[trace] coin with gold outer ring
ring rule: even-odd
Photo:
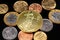
[[[39,31],[35,33],[34,36],[34,40],[47,40],[47,36],[46,33],[42,32],[43,31]]]
[[[34,32],[38,30],[40,29],[38,28],[41,28],[43,23],[42,16],[34,11],[32,11],[26,10],[28,11],[24,11],[19,15],[17,25],[20,30],[21,28],[21,31],[26,32]]]

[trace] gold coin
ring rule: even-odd
[[[8,10],[8,6],[5,4],[0,4],[0,14],[5,14]]]
[[[19,1],[15,2],[13,7],[16,12],[21,12],[28,9],[28,3],[24,1]]]
[[[47,36],[44,32],[40,31],[39,31],[35,33],[34,36],[34,40],[47,40]]]
[[[60,24],[60,10],[58,9],[54,9],[55,10],[51,10],[49,13],[49,18],[51,21],[55,23]]]
[[[20,30],[21,28],[21,31],[26,32],[34,32],[38,30],[40,29],[38,28],[41,28],[43,23],[42,16],[34,11],[30,11],[26,10],[28,11],[24,11],[19,15],[17,25]]]
[[[42,3],[42,7],[47,10],[51,10],[55,8],[56,7],[56,3],[55,0],[43,0]]]
[[[16,12],[8,12],[4,17],[4,21],[6,25],[11,26],[15,26],[17,22],[18,13]]]

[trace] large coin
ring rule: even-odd
[[[5,39],[12,40],[10,39],[15,39],[17,36],[18,32],[16,28],[14,27],[7,27],[3,29],[2,34],[3,38]]]
[[[35,33],[34,36],[34,40],[47,40],[47,36],[44,32],[40,31],[39,31]]]
[[[18,39],[21,40],[32,40],[33,38],[33,33],[27,33],[20,31],[18,35]]]
[[[5,14],[8,10],[8,6],[5,4],[0,4],[0,14]]]
[[[17,24],[17,20],[18,14],[17,12],[8,12],[4,17],[4,21],[6,25],[13,26],[15,26]]]
[[[55,23],[60,24],[60,10],[58,9],[54,9],[55,10],[51,10],[49,13],[49,18],[51,21]]]
[[[42,3],[42,7],[47,10],[51,10],[55,8],[56,7],[56,3],[55,0],[43,0]]]
[[[28,9],[28,3],[24,1],[19,1],[15,2],[13,7],[16,12],[21,12]]]
[[[47,32],[51,31],[53,27],[53,23],[48,19],[43,19],[43,25],[41,29],[43,31]]]
[[[42,16],[34,11],[24,11],[19,15],[17,25],[19,29],[20,29],[24,32],[35,32],[36,31],[40,29],[38,28],[41,28],[43,23]]]

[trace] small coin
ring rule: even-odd
[[[35,33],[34,36],[34,40],[47,40],[47,36],[44,32],[40,31],[39,31]]]
[[[0,14],[5,14],[8,10],[8,6],[5,4],[0,4]]]
[[[51,31],[53,27],[53,23],[48,19],[43,19],[43,25],[41,29],[43,31],[47,32]]]
[[[15,39],[17,36],[18,32],[16,28],[14,27],[7,27],[3,29],[2,34],[3,38],[9,40]]]
[[[41,13],[42,9],[42,6],[41,5],[37,3],[34,3],[29,6],[29,10],[32,10],[38,13]]]
[[[20,31],[18,35],[18,39],[21,40],[32,40],[33,38],[33,33],[27,33]]]
[[[4,21],[6,25],[11,26],[15,26],[17,24],[17,20],[18,14],[17,12],[8,12],[4,17]]]
[[[56,3],[55,0],[43,0],[42,3],[42,7],[47,10],[51,10],[55,8],[56,7]]]
[[[28,3],[24,1],[19,1],[15,2],[13,7],[16,12],[21,12],[28,9]]]
[[[49,13],[49,18],[51,21],[55,23],[60,24],[60,10],[58,9],[54,9],[55,10],[51,10]]]
[[[26,32],[34,32],[38,30],[40,29],[38,28],[41,28],[43,23],[42,16],[39,14],[33,11],[27,11],[29,10],[25,11],[24,11],[19,15],[17,25],[20,30],[21,28],[21,31]]]

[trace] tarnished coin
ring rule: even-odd
[[[39,31],[35,33],[34,36],[34,40],[47,40],[47,36],[44,32],[40,31]]]
[[[42,6],[41,5],[37,3],[34,3],[29,6],[29,10],[31,10],[32,12],[32,10],[38,13],[41,13],[42,9]]]
[[[4,17],[4,21],[6,25],[11,26],[15,26],[17,23],[18,13],[16,12],[8,12]]]
[[[24,11],[19,15],[17,24],[18,28],[22,30],[24,32],[34,32],[38,30],[39,30],[39,27],[41,29],[43,23],[42,16],[39,14],[33,11],[27,11],[29,10],[25,11]]]
[[[21,12],[28,9],[28,3],[24,1],[19,1],[15,2],[13,7],[16,12]]]
[[[0,14],[5,14],[8,10],[8,6],[5,4],[0,4]]]
[[[20,31],[18,35],[18,39],[21,40],[32,40],[33,38],[33,33],[25,33],[21,31]]]
[[[2,34],[3,38],[8,40],[15,39],[17,36],[18,32],[16,28],[14,27],[7,27],[3,29]]]
[[[58,9],[54,9],[55,10],[51,10],[49,13],[49,18],[51,21],[55,23],[60,24],[60,10]]]
[[[43,25],[41,29],[43,31],[47,32],[51,31],[53,27],[53,23],[48,19],[43,19]]]
[[[56,7],[56,3],[55,0],[43,0],[42,3],[42,7],[47,10],[51,10],[55,8]]]

